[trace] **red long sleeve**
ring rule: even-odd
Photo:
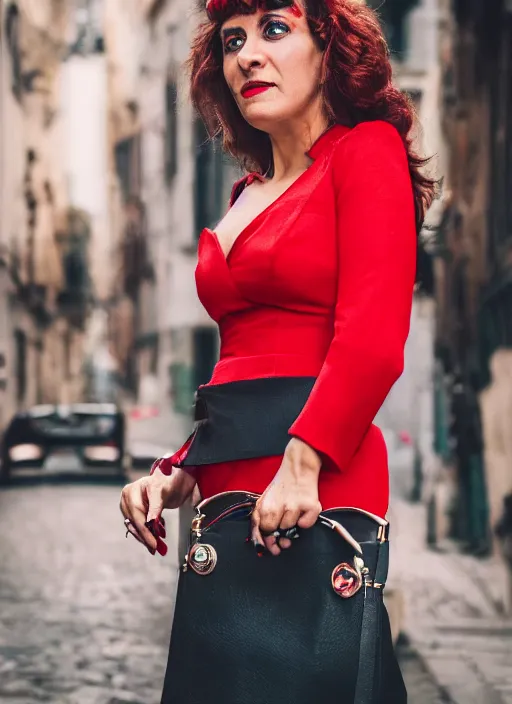
[[[348,467],[391,388],[403,371],[404,346],[408,336],[416,265],[416,231],[413,193],[405,148],[397,130],[386,122],[377,121],[356,126],[337,146],[333,159],[333,173],[337,212],[338,282],[334,336],[316,383],[305,406],[289,432],[311,446],[325,457],[328,466],[333,464],[342,471]]]

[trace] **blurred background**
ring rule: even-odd
[[[194,389],[208,380],[218,354],[217,330],[196,299],[194,272],[199,232],[220,220],[239,170],[208,137],[189,104],[183,64],[197,20],[191,0],[0,0],[0,702],[7,704],[155,704],[159,700],[171,622],[176,573],[188,512],[168,512],[169,555],[152,557],[125,536],[118,506],[122,484],[147,472],[153,458],[182,445],[190,430]],[[396,82],[416,105],[418,147],[433,158],[430,168],[442,181],[442,190],[427,216],[418,259],[423,284],[416,292],[404,373],[377,418],[387,440],[391,471],[392,568],[386,595],[395,638],[412,703],[498,704],[512,701],[512,1],[506,0],[374,0],[391,46]]]

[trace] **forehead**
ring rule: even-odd
[[[223,22],[235,15],[252,14],[258,11],[271,11],[296,7],[300,4],[300,0],[209,0],[206,7],[209,16],[212,21],[219,22]]]

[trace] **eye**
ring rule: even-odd
[[[290,32],[290,28],[283,22],[278,20],[270,20],[265,26],[263,32],[264,36],[268,39],[274,40],[279,39]]]
[[[224,43],[224,53],[232,53],[240,49],[243,44],[243,37],[240,35],[234,35],[226,39]]]

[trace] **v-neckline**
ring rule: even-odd
[[[320,155],[333,139],[336,139],[340,129],[345,134],[350,131],[349,127],[337,124],[328,127],[315,141],[306,153],[306,154],[312,161],[309,167],[303,172],[273,201],[255,216],[240,232],[235,239],[227,253],[224,250],[215,230],[207,227],[202,230],[207,232],[212,236],[221,255],[225,263],[229,266],[229,262],[234,250],[242,245],[247,238],[248,234],[261,218],[265,216],[290,193],[291,190],[298,186],[310,173]],[[253,172],[246,176],[248,179],[251,175],[262,178],[261,174]]]
[[[288,194],[308,173],[314,164],[314,161],[278,196],[254,217],[240,232],[236,237],[227,253],[224,250],[215,230],[207,227],[204,228],[214,239],[224,260],[228,263],[235,247],[239,246],[239,241],[246,236],[250,229]],[[253,175],[252,173],[247,176]]]

